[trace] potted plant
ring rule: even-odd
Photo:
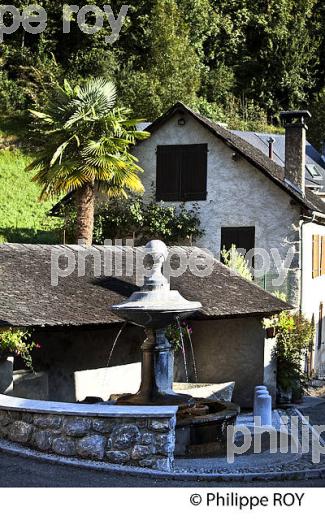
[[[27,368],[33,370],[32,359],[31,352],[36,348],[40,348],[40,346],[31,340],[31,333],[20,329],[11,328],[0,331],[0,393],[8,393],[13,390],[13,372],[14,358],[17,357],[21,358]]]

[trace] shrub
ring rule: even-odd
[[[314,324],[300,313],[292,314],[287,311],[283,311],[277,318],[275,327],[276,331],[276,344],[274,352],[277,362],[277,377],[278,387],[285,391],[292,390],[294,394],[298,395],[302,393],[307,381],[306,375],[304,371],[303,362],[314,337]]]
[[[141,244],[153,238],[162,240],[169,244],[174,244],[186,241],[194,241],[203,235],[200,225],[199,210],[195,204],[191,209],[187,209],[183,203],[180,207],[171,206],[153,201],[147,204],[139,197],[131,197],[124,200],[113,200],[100,206],[95,216],[93,240],[95,244],[103,244],[106,239],[123,239],[135,235],[137,244]],[[66,213],[66,220],[67,240],[73,240],[76,214],[74,207],[70,207]]]
[[[0,357],[7,357],[12,355],[20,357],[23,361],[27,368],[33,369],[31,352],[36,348],[40,348],[40,345],[35,343],[36,342],[31,341],[31,333],[23,330],[10,328],[10,329],[0,332]]]
[[[23,89],[16,80],[9,79],[7,73],[4,71],[0,71],[0,101],[1,111],[4,113],[8,113],[19,110],[22,110],[26,108],[27,101],[26,96]]]
[[[236,247],[233,243],[230,250],[226,250],[224,247],[221,253],[221,257],[225,265],[234,271],[247,280],[252,281],[253,277],[251,272],[249,268],[248,262],[246,261],[244,256],[238,252]]]
[[[177,351],[183,349],[187,343],[187,339],[191,336],[192,332],[192,328],[191,328],[186,320],[182,320],[184,321],[178,323],[174,323],[168,326],[166,330],[166,338],[171,344],[174,350]]]
[[[199,210],[195,203],[190,210],[186,208],[184,204],[180,205],[178,208],[174,206],[168,206],[162,203],[152,202],[148,205],[143,207],[144,222],[142,231],[144,240],[148,240],[153,237],[164,241],[169,244],[175,244],[186,241],[194,241],[203,235],[200,225]]]

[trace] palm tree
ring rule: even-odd
[[[143,120],[130,119],[130,110],[123,108],[116,108],[116,89],[113,83],[100,79],[91,79],[82,87],[78,86],[73,88],[66,80],[63,86],[56,86],[49,92],[47,105],[44,112],[31,110],[35,124],[34,130],[38,138],[38,150],[35,160],[28,166],[28,170],[38,170],[33,180],[42,186],[41,198],[75,192],[77,209],[77,240],[87,245],[91,245],[93,232],[95,196],[97,190],[105,193],[110,197],[127,197],[129,192],[144,192],[139,175],[143,170],[137,165],[137,160],[128,150],[139,140],[148,138],[151,134],[136,130],[136,125]]]

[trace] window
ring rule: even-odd
[[[308,171],[313,178],[322,178],[322,174],[317,166],[318,165],[312,164],[306,164],[306,167]]]
[[[255,247],[255,227],[221,227],[221,251],[224,247],[228,251],[234,243],[237,249],[243,249],[246,253]],[[253,267],[253,265],[250,266]]]
[[[320,276],[325,275],[325,235],[323,236],[317,235],[313,235],[312,242],[312,277],[315,278]]]
[[[156,197],[157,201],[193,201],[206,200],[207,190],[207,144],[202,144],[198,145],[182,145],[158,146],[157,151]]]

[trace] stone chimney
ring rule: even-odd
[[[293,111],[281,112],[280,116],[286,131],[285,134],[285,181],[292,187],[304,195],[305,193],[305,175],[306,153],[306,131],[308,128],[305,121],[312,116],[309,111],[303,110],[305,111]]]

